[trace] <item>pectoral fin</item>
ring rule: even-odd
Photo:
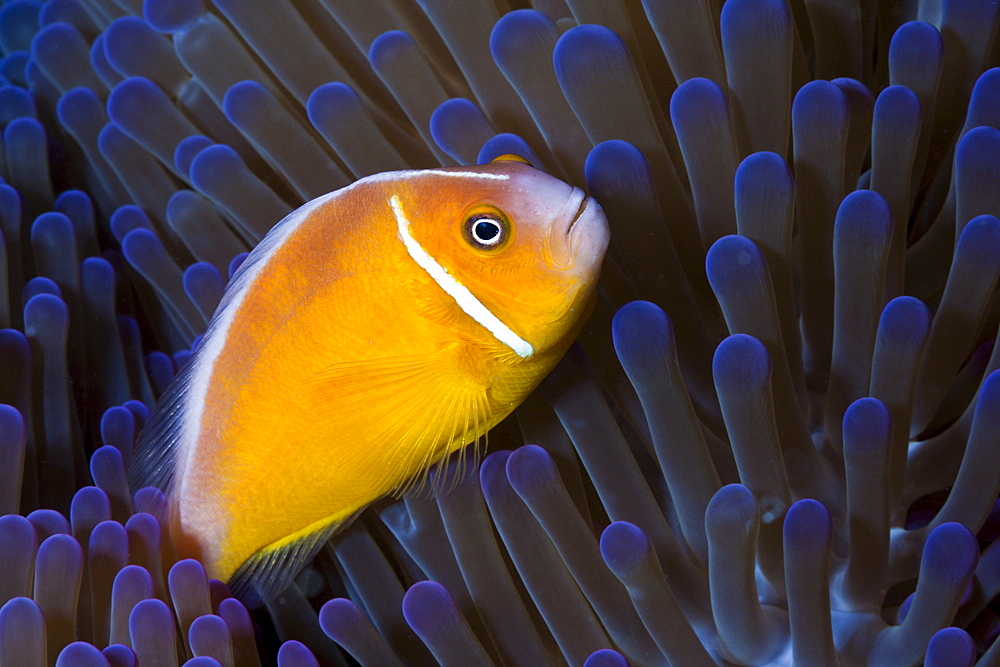
[[[364,467],[358,467],[353,476],[359,485],[398,495],[425,482],[427,470],[443,456],[481,437],[496,421],[489,404],[486,385],[459,368],[454,354],[438,353],[336,364],[322,370],[308,388],[310,404],[320,406],[317,419],[328,419],[339,440],[358,443],[367,453]]]

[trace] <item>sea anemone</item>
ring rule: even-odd
[[[727,0],[585,2],[581,0],[385,0],[381,2],[202,0],[7,0],[0,13],[0,457],[0,665],[544,665],[998,665],[1000,414],[997,278],[1000,274],[1000,97],[996,0]],[[382,500],[329,543],[280,598],[251,613],[194,560],[176,560],[163,526],[168,501],[158,489],[129,489],[126,473],[137,433],[206,326],[234,269],[274,223],[305,201],[378,171],[484,162],[511,152],[595,195],[613,227],[597,308],[575,347],[539,389],[497,430],[475,475],[443,461],[434,473],[447,493]]]

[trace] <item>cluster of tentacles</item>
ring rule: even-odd
[[[995,0],[506,0],[340,0],[7,0],[0,7],[0,538],[0,665],[483,665],[1000,665],[1000,546],[1000,351],[994,344],[1000,319],[1000,72],[995,39],[1000,13]],[[169,508],[161,491],[129,488],[125,474],[138,430],[203,331],[233,270],[276,221],[305,201],[378,171],[482,162],[510,152],[593,193],[608,213],[613,236],[596,311],[575,348],[533,396],[493,433],[478,472],[455,480],[451,493],[383,501],[331,542],[280,599],[252,615],[195,561],[176,561],[162,527]]]

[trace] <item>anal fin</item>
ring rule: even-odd
[[[227,583],[234,596],[250,609],[258,607],[269,601],[276,599],[289,585],[295,576],[315,557],[325,543],[337,532],[348,525],[360,514],[361,509],[342,519],[320,521],[276,543],[261,548],[243,563]]]

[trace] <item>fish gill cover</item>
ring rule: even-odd
[[[1000,264],[1000,85],[997,0],[535,0],[387,0],[383,2],[214,0],[9,0],[0,6],[0,232],[0,571],[0,665],[474,665],[999,665],[1000,387],[996,285]],[[280,599],[253,616],[194,560],[175,562],[161,526],[169,508],[157,489],[128,489],[125,473],[136,437],[157,398],[189,358],[235,267],[271,226],[302,202],[381,170],[481,163],[511,152],[597,196],[613,228],[598,305],[577,346],[536,394],[494,433],[477,474],[454,479],[452,493],[382,502],[331,542]]]

